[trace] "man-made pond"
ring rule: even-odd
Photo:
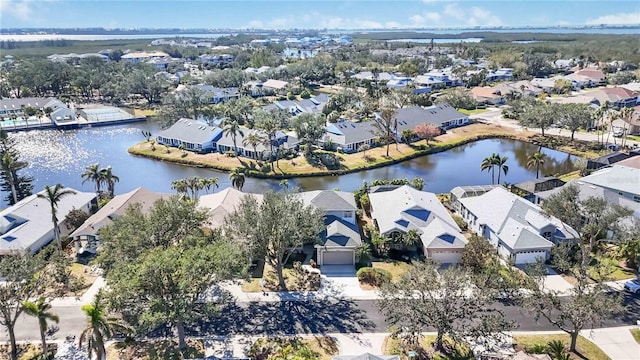
[[[10,133],[16,140],[23,159],[31,162],[27,172],[35,178],[35,190],[39,191],[46,185],[61,184],[86,191],[93,191],[93,184],[88,182],[83,184],[80,175],[87,165],[98,162],[103,167],[111,164],[114,174],[120,177],[120,182],[116,184],[116,193],[124,193],[141,186],[160,192],[173,192],[170,185],[173,180],[192,176],[205,177],[219,177],[220,189],[231,185],[226,173],[199,168],[189,167],[129,155],[126,150],[132,145],[144,139],[140,130],[148,130],[155,134],[158,129],[152,124],[142,123],[70,131],[46,130]],[[444,152],[410,160],[391,166],[340,176],[331,176],[289,179],[290,186],[299,186],[302,190],[333,189],[351,191],[360,186],[364,180],[423,177],[426,185],[424,190],[439,193],[447,192],[457,185],[489,184],[492,180],[490,173],[480,171],[481,160],[495,152],[508,157],[509,173],[501,178],[501,182],[515,183],[535,178],[535,169],[526,169],[527,157],[538,150],[537,146],[519,141],[495,139],[479,141]],[[542,148],[547,157],[542,169],[541,174],[561,174],[574,170],[575,157],[559,151]],[[247,178],[243,191],[262,192],[280,188],[278,180]]]

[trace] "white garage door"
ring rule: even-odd
[[[431,254],[431,260],[442,264],[456,264],[460,262],[461,260],[461,253],[459,252],[448,252],[442,251],[440,252],[436,251],[432,251]]]
[[[546,252],[544,251],[535,251],[531,252],[525,252],[517,253],[516,256],[515,260],[515,264],[523,264],[534,263],[538,260],[536,259],[539,258],[546,259]]]
[[[323,253],[323,265],[353,265],[354,263],[353,259],[354,255],[354,251],[328,251]]]

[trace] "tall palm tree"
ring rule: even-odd
[[[48,326],[48,321],[52,321],[58,324],[59,320],[58,315],[49,311],[51,308],[51,304],[45,302],[45,297],[40,297],[36,302],[26,301],[23,304],[23,306],[25,313],[38,319],[40,333],[42,345],[42,353],[45,357],[47,353],[46,333]]]
[[[202,188],[206,190],[207,194],[211,189],[213,187],[218,188],[219,186],[219,180],[218,176],[213,178],[201,178],[200,180]]]
[[[185,179],[178,179],[171,182],[171,188],[175,190],[179,194],[187,194],[187,188],[188,190],[187,184]]]
[[[251,132],[244,137],[243,141],[243,145],[246,146],[250,146],[253,148],[256,159],[260,160],[261,156],[258,156],[257,150],[257,146],[264,143],[265,142],[265,138],[260,134],[256,132]]]
[[[232,120],[230,121],[225,121],[224,123],[223,132],[226,136],[230,136],[232,139],[234,146],[234,150],[237,154],[237,145],[236,143],[237,139],[237,135],[244,136],[244,134],[237,120]]]
[[[0,164],[2,171],[6,174],[6,178],[9,184],[11,193],[12,194],[13,204],[16,204],[18,201],[18,197],[15,178],[13,175],[17,170],[17,163],[13,157],[10,152],[5,152],[5,153],[0,160]]]
[[[496,183],[495,182],[495,167],[496,159],[498,155],[496,153],[492,153],[492,155],[483,159],[480,168],[481,172],[486,170],[488,173],[490,170],[491,174],[492,184]]]
[[[527,168],[531,168],[535,166],[536,170],[536,179],[540,178],[539,177],[539,173],[540,167],[545,161],[545,154],[543,153],[539,150],[531,155],[528,159],[526,166]]]
[[[99,163],[97,163],[86,166],[85,171],[80,175],[84,179],[82,183],[83,184],[88,181],[94,182],[95,186],[96,194],[100,195],[101,190],[101,186],[103,182],[102,171],[101,171]]]
[[[54,229],[54,237],[59,247],[62,251],[62,244],[60,240],[60,229],[58,223],[57,212],[58,204],[62,199],[68,195],[73,195],[77,193],[70,189],[65,189],[61,184],[57,184],[53,187],[46,185],[43,193],[38,193],[37,196],[38,198],[42,198],[48,201],[50,205],[51,217]]]
[[[508,161],[508,157],[506,156],[500,156],[498,153],[498,156],[494,159],[495,163],[495,165],[498,169],[498,173],[497,184],[500,184],[500,181],[501,173],[504,173],[505,177],[508,173],[509,167],[506,163]]]
[[[232,187],[239,189],[241,192],[245,182],[245,175],[243,169],[239,168],[235,168],[230,172],[229,177],[231,181]]]
[[[102,182],[106,183],[110,199],[114,197],[115,183],[119,181],[119,177],[114,174],[113,174],[111,166],[107,166],[106,168],[100,170],[102,181]]]
[[[274,156],[273,143],[275,140],[277,133],[279,129],[279,125],[275,119],[271,118],[268,118],[258,124],[257,127],[265,132],[267,139],[265,139],[265,143],[268,141],[270,148],[270,154],[269,158],[271,163],[271,167],[273,168],[273,160]]]
[[[191,193],[190,197],[194,200],[198,199],[199,192],[203,187],[203,185],[200,178],[194,176],[189,178],[184,179],[186,184],[187,190]]]
[[[630,107],[626,107],[620,110],[620,117],[623,121],[624,122],[623,135],[622,142],[621,146],[623,147],[626,145],[627,135],[627,125],[633,121],[633,118],[635,114],[635,109]]]
[[[102,360],[106,359],[105,341],[112,337],[115,332],[126,332],[128,329],[112,318],[107,318],[106,309],[102,300],[102,292],[100,291],[95,297],[93,302],[82,306],[82,311],[86,314],[88,322],[79,339],[79,348],[86,342],[90,358],[92,353],[95,354],[97,360]]]

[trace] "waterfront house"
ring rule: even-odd
[[[229,134],[222,133],[220,138],[216,143],[216,150],[221,153],[226,153],[233,150],[237,155],[254,159],[266,160],[271,158],[269,152],[273,146],[274,155],[275,156],[278,148],[282,148],[286,150],[293,150],[297,148],[299,141],[296,137],[291,134],[278,131],[275,137],[271,142],[272,147],[267,140],[267,135],[262,130],[254,129],[241,128],[241,132],[236,134],[235,145],[233,137]],[[250,134],[258,134],[265,140],[257,144],[255,149],[249,144],[244,144],[244,139]]]
[[[458,186],[454,188],[450,191],[450,195],[449,204],[457,213],[461,213],[461,206],[460,200],[467,197],[472,197],[481,195],[503,185],[472,185],[470,186]]]
[[[325,228],[320,235],[320,239],[321,243],[315,245],[317,253],[317,261],[318,265],[354,265],[356,260],[356,248],[362,244],[359,230],[356,219],[356,205],[354,197],[352,193],[348,192],[328,190],[318,190],[314,191],[302,192],[298,194],[305,206],[312,206],[323,211]]]
[[[615,151],[608,154],[592,159],[587,160],[587,169],[596,170],[608,166],[613,165],[613,164],[626,159],[630,157],[631,155],[619,151]]]
[[[339,121],[326,127],[326,133],[321,141],[322,146],[336,150],[339,148],[346,153],[351,153],[359,151],[360,147],[365,144],[374,147],[377,137],[376,132],[375,121],[356,122],[348,121]]]
[[[556,243],[579,238],[576,231],[556,218],[545,216],[540,207],[510,192],[501,186],[478,196],[460,198],[460,214],[473,232],[488,239],[502,257],[517,264],[533,263],[540,259],[545,260],[549,259],[551,247]]]
[[[13,116],[20,117],[25,117],[25,108],[30,107],[39,110],[43,113],[45,112],[47,108],[52,110],[52,112],[58,109],[68,109],[68,107],[62,102],[56,98],[51,97],[45,98],[26,97],[22,98],[0,98],[0,117],[3,121],[12,117]]]
[[[214,151],[217,147],[216,143],[222,136],[222,128],[211,126],[202,121],[184,118],[182,118],[168,128],[157,133],[156,140],[158,144],[176,147],[183,145],[186,150],[202,153]]]
[[[392,239],[396,239],[404,235],[410,230],[414,230],[419,234],[423,253],[427,258],[440,263],[459,263],[467,240],[461,233],[459,228],[435,194],[417,190],[407,185],[403,185],[393,190],[370,193],[371,215],[375,226],[382,236],[386,236]]]
[[[44,194],[45,190],[24,199],[0,212],[0,255],[29,252],[35,253],[54,240],[54,230],[52,222],[50,204],[47,199],[38,197],[37,194]],[[89,213],[97,207],[97,195],[93,193],[83,192],[70,188],[66,188],[62,190],[72,190],[76,194],[69,194],[61,198],[57,206],[57,217],[61,237],[67,236],[71,229],[66,222],[66,215],[72,210],[81,210]]]
[[[407,107],[395,110],[395,123],[394,125],[395,135],[398,141],[401,141],[402,133],[405,129],[414,130],[416,126],[421,125],[426,123],[430,123],[443,130],[468,124],[469,120],[469,116],[459,112],[447,104],[439,104],[424,108],[417,106]],[[382,121],[379,113],[375,113],[376,118],[375,121]],[[416,136],[413,140],[417,140]]]
[[[640,203],[640,155],[617,162],[611,167],[603,168],[594,172],[587,176],[580,178],[580,181],[584,182],[610,190],[622,196]]]
[[[143,187],[139,187],[127,193],[117,195],[95,213],[88,218],[83,224],[68,236],[73,240],[77,253],[81,254],[86,251],[94,254],[99,246],[99,230],[104,227],[113,223],[114,219],[125,214],[128,208],[134,205],[138,205],[143,213],[147,213],[158,199],[168,199],[172,194],[154,192]]]

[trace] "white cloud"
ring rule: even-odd
[[[632,13],[624,13],[607,15],[592,19],[587,20],[585,24],[591,25],[608,24],[608,25],[631,24],[640,24],[640,12],[636,12]]]
[[[499,17],[484,9],[477,7],[471,7],[471,13],[472,17],[467,20],[468,24],[474,26],[480,25],[485,26],[499,26],[503,24],[503,23]],[[471,24],[472,21],[475,24]]]
[[[15,18],[19,20],[24,21],[31,19],[34,13],[33,7],[36,3],[34,1],[26,0],[0,0],[0,12],[5,16],[9,16]]]
[[[447,4],[444,8],[444,14],[451,17],[459,20],[463,20],[465,17],[464,11],[455,3]]]

